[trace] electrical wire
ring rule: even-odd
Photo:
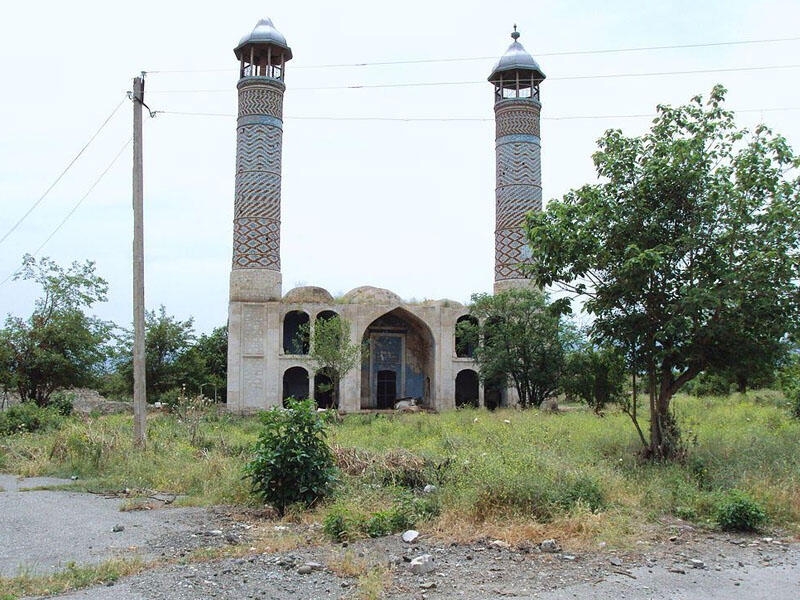
[[[713,47],[775,43],[798,41],[800,37],[786,37],[755,40],[739,40],[716,42],[619,48],[560,51],[536,53],[536,57],[587,55],[636,52]],[[414,64],[464,62],[488,60],[493,60],[498,57],[482,56],[484,57],[463,57],[420,59],[411,59],[392,61],[383,61],[352,63],[343,63],[308,65],[296,65],[294,69],[314,69],[395,65]],[[230,68],[213,68],[207,69],[153,70],[146,72],[150,74],[200,73],[213,72],[231,72]]]
[[[393,122],[493,122],[494,117],[386,117],[382,116],[368,117],[303,116],[290,116],[284,116],[285,120],[338,121],[370,121]],[[640,113],[638,114],[579,115],[545,116],[540,118],[545,121],[594,120],[640,118],[654,118],[657,113]],[[199,112],[184,111],[156,110],[156,114],[183,116],[195,116],[212,117],[235,118],[237,114],[229,113]],[[800,110],[800,107],[774,107],[770,108],[730,109],[735,113],[774,112],[793,111]]]
[[[555,77],[548,78],[549,81],[561,81],[599,79],[668,76],[717,73],[762,71],[775,70],[786,70],[800,68],[800,64],[791,64],[787,65],[769,65],[753,67],[739,67],[708,69],[666,71],[635,73],[618,73],[594,75],[579,75]],[[469,81],[450,81],[385,83],[381,84],[360,84],[308,87],[292,87],[291,90],[305,91],[356,89],[396,88],[419,87],[450,86],[486,84],[485,80],[471,80]],[[149,94],[163,94],[170,93],[174,94],[189,93],[233,93],[233,88],[210,88],[203,89],[150,90]]]
[[[47,196],[76,162],[101,132],[126,100],[124,97],[103,122],[97,130],[86,143],[61,172],[55,180],[11,228],[0,239],[0,245],[4,242]]]
[[[132,137],[125,142],[125,143],[80,199],[76,202],[65,216],[56,227],[31,255],[36,256],[72,216],[83,202],[103,179],[126,149],[132,143]],[[13,272],[0,282],[0,287],[8,282],[17,272]]]

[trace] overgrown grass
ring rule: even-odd
[[[135,574],[145,569],[147,565],[139,559],[129,560],[113,559],[97,565],[79,566],[73,563],[68,564],[63,571],[47,575],[34,575],[23,573],[15,577],[0,577],[0,600],[14,600],[21,597],[54,595],[95,585],[110,584],[122,577]]]
[[[148,438],[146,448],[141,450],[134,447],[132,418],[124,414],[82,419],[71,417],[57,431],[26,433],[7,438],[0,446],[0,468],[24,476],[47,475],[59,477],[78,476],[77,487],[89,490],[143,489],[170,492],[180,496],[179,503],[204,505],[252,503],[247,484],[242,479],[242,467],[256,438],[258,427],[256,420],[236,418],[210,412],[201,421],[197,429],[169,414],[152,415],[148,420]]]
[[[330,436],[342,474],[334,497],[303,516],[323,523],[329,536],[337,539],[379,535],[413,526],[457,539],[489,534],[512,542],[543,536],[609,542],[635,539],[642,528],[666,517],[679,517],[713,527],[729,498],[742,494],[764,510],[768,525],[800,533],[800,421],[792,419],[780,394],[757,392],[745,396],[692,398],[681,396],[675,400],[675,410],[688,450],[685,464],[648,464],[638,460],[639,442],[627,417],[610,409],[603,419],[583,410],[558,414],[509,410],[460,410],[441,414],[351,415],[332,425]],[[70,417],[57,431],[15,434],[0,442],[0,468],[23,475],[75,476],[89,489],[155,489],[185,495],[184,504],[254,504],[242,471],[259,430],[257,419],[210,415],[203,418],[195,431],[169,414],[150,417],[147,450],[134,449],[131,417],[111,416],[85,420]],[[437,487],[431,494],[421,491],[427,483]]]

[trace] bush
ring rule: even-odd
[[[724,531],[756,531],[767,522],[766,513],[760,504],[745,493],[739,490],[733,490],[718,502],[716,509],[716,521]]]
[[[63,417],[56,407],[39,407],[33,402],[24,402],[13,406],[4,412],[0,412],[0,434],[5,436],[20,433],[40,431],[58,428],[63,422]]]
[[[323,530],[326,535],[335,541],[351,540],[366,537],[381,537],[409,529],[421,521],[437,516],[440,510],[438,498],[433,493],[420,498],[396,487],[397,496],[392,500],[388,508],[371,512],[352,508],[352,499],[341,499],[331,506],[323,520]]]
[[[58,391],[53,394],[50,399],[49,406],[54,407],[57,411],[57,412],[63,416],[68,416],[72,414],[73,410],[73,404],[76,397],[75,393],[73,392]]]
[[[308,506],[331,493],[336,473],[333,455],[325,440],[326,424],[323,417],[316,412],[314,400],[299,401],[291,398],[286,401],[286,409],[276,408],[261,414],[261,421],[264,427],[255,446],[253,459],[245,466],[245,476],[250,478],[252,491],[264,501],[274,506],[282,516],[287,506],[298,503]]]

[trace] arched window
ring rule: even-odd
[[[290,311],[284,316],[283,331],[283,349],[285,354],[308,354],[309,350],[309,316],[305,312],[299,311]]]
[[[455,383],[455,403],[457,408],[462,407],[469,406],[477,408],[479,405],[479,380],[478,375],[474,370],[468,369],[458,372]]]
[[[479,329],[478,326],[478,320],[474,317],[470,315],[463,315],[456,320],[455,339],[456,356],[462,358],[474,358]]]
[[[333,408],[333,402],[334,394],[332,378],[322,369],[315,374],[314,383],[314,398],[318,407],[326,409]]]
[[[283,375],[283,381],[282,398],[284,401],[289,398],[302,399],[308,398],[309,386],[309,379],[308,372],[303,367],[295,366],[286,370]]]

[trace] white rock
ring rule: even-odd
[[[410,543],[417,539],[419,535],[419,532],[415,530],[406,530],[402,535],[402,540],[407,543]]]
[[[501,548],[505,549],[510,548],[510,544],[502,540],[494,540],[489,543],[490,546],[498,548]]]
[[[436,486],[431,484],[427,484],[423,489],[423,492],[427,494],[437,491],[437,487]]]
[[[552,553],[556,553],[562,551],[555,539],[548,539],[541,542],[540,546],[541,552]]]
[[[411,560],[409,567],[412,573],[417,574],[424,574],[433,571],[435,567],[434,558],[429,554],[423,554]]]

